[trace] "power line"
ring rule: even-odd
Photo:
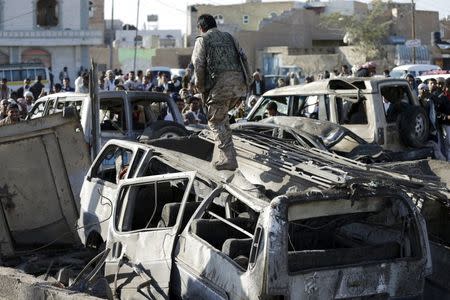
[[[0,24],[3,24],[8,22],[19,18],[33,13],[37,10],[35,9],[29,12],[19,15],[13,17],[0,22]]]

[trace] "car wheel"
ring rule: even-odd
[[[400,116],[399,125],[399,129],[400,137],[405,145],[416,148],[423,147],[428,139],[429,135],[429,122],[428,117],[425,111],[422,107],[416,106],[411,106],[403,112]]]
[[[145,129],[142,135],[139,140],[147,140],[163,138],[170,138],[175,137],[184,136],[188,134],[187,130],[181,125],[175,122],[169,121],[157,121]]]

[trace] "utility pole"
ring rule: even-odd
[[[134,41],[134,58],[133,69],[136,73],[136,62],[137,48],[137,44],[138,28],[139,18],[140,4],[140,0],[138,0],[137,5],[137,12],[136,27],[136,31]]]
[[[414,40],[416,39],[415,22],[415,4],[414,0],[411,0],[412,10],[412,39]],[[413,64],[416,64],[416,47],[413,47]]]
[[[110,0],[112,1],[111,17],[110,32],[109,51],[109,69],[112,70],[113,68],[113,47],[114,29],[114,0]]]

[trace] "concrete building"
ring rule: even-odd
[[[371,5],[366,3],[357,1],[337,0],[325,2],[311,0],[303,2],[294,1],[274,2],[248,1],[244,4],[232,5],[195,5],[190,7],[187,27],[191,46],[197,33],[196,22],[199,15],[206,13],[212,14],[216,19],[219,29],[233,33],[238,39],[248,55],[251,67],[263,69],[264,74],[275,72],[279,65],[289,65],[299,62],[303,63],[302,68],[312,73],[320,70],[338,68],[342,63],[353,64],[358,64],[367,60],[363,52],[358,56],[344,49],[346,45],[343,40],[346,32],[339,28],[325,28],[320,25],[320,17],[333,13],[340,13],[344,15],[351,15],[364,16],[371,9]],[[411,13],[411,4],[403,3],[391,3],[386,12],[386,21],[392,21],[385,44],[382,46],[386,54],[384,67],[394,67],[396,56],[404,60],[410,59],[411,49],[406,49],[403,45],[405,41],[412,38]],[[417,55],[426,60],[431,60],[430,54],[427,47],[431,44],[430,33],[439,30],[439,12],[427,11],[416,11],[416,38],[422,40],[422,48],[417,50]],[[401,58],[397,52],[404,54]]]
[[[79,68],[89,66],[89,46],[103,44],[103,30],[93,30],[89,28],[89,12],[97,9],[90,0],[75,0],[71,1],[55,0],[5,0],[0,2],[0,63],[15,63],[38,62],[47,66],[52,66],[57,82],[57,74],[64,66],[68,66],[69,76],[74,79]]]

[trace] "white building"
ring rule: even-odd
[[[137,38],[138,42],[138,46],[145,48],[175,48],[182,47],[182,34],[181,30],[160,30],[156,29],[154,30],[139,30]],[[136,36],[136,31],[132,30],[115,30],[115,47],[134,47],[134,40]]]
[[[87,0],[2,0],[0,4],[0,63],[16,63],[39,62],[52,67],[55,78],[55,84],[59,80],[58,75],[64,66],[68,66],[69,76],[73,82],[80,67],[89,68],[89,46],[103,44],[103,30],[89,30],[89,23],[90,11],[94,11],[94,7],[89,7],[94,2]]]

